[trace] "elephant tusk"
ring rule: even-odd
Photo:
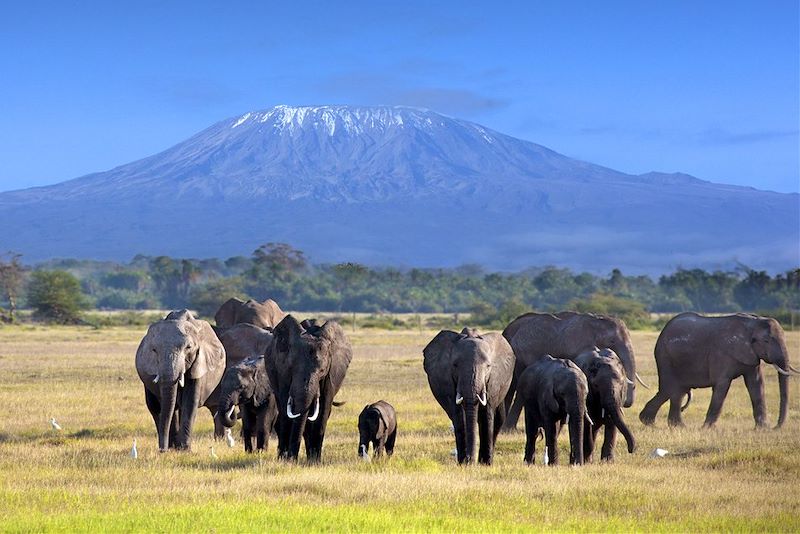
[[[152,382],[154,383],[158,383],[160,379],[160,376],[157,374],[153,380]]]
[[[184,387],[185,381],[185,373],[181,373],[178,380],[178,383],[180,387]]]
[[[634,374],[637,380],[644,388],[649,390],[650,388],[641,378],[638,372]]]
[[[588,422],[591,426],[594,426],[594,423],[590,416],[589,417],[588,412],[585,416]]]
[[[627,378],[625,379],[627,384],[630,385],[635,385],[635,382]]]
[[[782,369],[776,364],[772,363],[773,366],[779,374],[786,376],[790,376],[790,373]]]
[[[458,393],[457,392],[455,401],[456,405],[461,405],[463,401],[463,396],[462,396]]]
[[[482,399],[479,393],[478,398],[477,396],[478,400],[482,406],[486,406],[487,404],[487,396],[485,391],[484,390],[483,397]]]
[[[601,410],[601,419],[605,419],[605,410],[603,407]]]
[[[235,405],[232,405],[230,409],[227,411],[226,416],[229,420],[232,416],[235,408]]]
[[[548,448],[546,445],[545,447],[543,459],[543,464],[545,465],[549,465],[549,461]]]
[[[313,414],[308,417],[308,421],[314,421],[318,418],[319,414],[319,407],[320,409],[319,403],[319,397],[317,397],[315,407]]]
[[[799,374],[800,374],[800,370],[794,368],[792,365],[788,365],[788,369],[793,372]]]
[[[292,400],[290,397],[287,403],[287,415],[290,419],[294,419],[298,418],[301,414],[299,413],[295,414],[292,410]]]

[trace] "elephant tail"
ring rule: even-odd
[[[686,402],[680,409],[681,412],[685,411],[689,405],[692,399],[692,393],[691,389],[690,389],[687,394],[687,398]]]

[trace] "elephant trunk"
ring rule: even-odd
[[[464,463],[473,463],[476,456],[476,440],[478,431],[477,414],[477,409],[474,398],[464,402],[465,432],[465,440]]]
[[[633,453],[636,448],[635,438],[625,422],[620,407],[615,403],[606,406],[605,409],[614,425],[624,437],[627,443],[627,449],[629,453]]]
[[[635,398],[635,381],[637,377],[636,372],[634,356],[632,344],[629,338],[625,338],[617,353],[617,354],[624,367],[627,378],[634,383],[629,383],[626,391],[623,406],[627,408],[632,406]]]
[[[223,425],[228,428],[232,428],[236,424],[235,408],[239,401],[239,396],[237,392],[233,392],[224,398],[220,403],[218,409],[218,414]]]
[[[583,445],[584,421],[586,413],[585,407],[579,403],[568,411],[569,417],[569,429],[570,451],[571,449],[570,460],[570,464],[580,465],[584,464]]]
[[[779,428],[783,425],[786,419],[788,411],[788,386],[789,376],[779,373],[778,377],[780,398],[778,421],[776,427]]]
[[[166,452],[170,445],[169,439],[173,417],[175,411],[178,385],[177,382],[169,382],[165,381],[161,383],[160,392],[160,409],[158,429],[159,451]],[[178,444],[171,444],[174,446]]]

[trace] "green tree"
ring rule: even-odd
[[[24,269],[20,261],[21,255],[16,253],[8,252],[9,260],[7,261],[0,257],[0,291],[2,291],[2,298],[8,303],[8,312],[0,307],[0,321],[11,323],[15,322],[15,316],[17,305],[17,301],[22,285]]]
[[[28,302],[34,309],[34,316],[39,319],[62,324],[77,323],[80,318],[80,310],[86,305],[80,289],[80,284],[77,278],[68,272],[55,270],[57,271],[36,271],[32,273],[28,286],[27,296]]]

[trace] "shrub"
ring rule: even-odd
[[[623,320],[629,328],[639,328],[651,326],[651,320],[650,315],[643,304],[634,300],[602,293],[596,293],[591,295],[588,299],[575,299],[569,303],[569,307],[579,312],[602,314],[617,317]]]
[[[34,317],[40,320],[63,324],[73,324],[80,321],[80,311],[85,305],[85,300],[80,288],[80,283],[76,277],[65,271],[33,271],[28,287],[28,304],[34,308]]]

